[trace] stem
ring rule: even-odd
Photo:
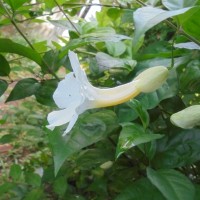
[[[55,3],[59,9],[63,14],[72,26],[76,31],[79,35],[80,33],[74,24],[66,14],[57,1],[58,0],[54,0]]]

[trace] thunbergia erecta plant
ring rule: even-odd
[[[120,104],[127,101],[132,98],[133,98],[142,92],[147,93],[152,92],[159,88],[166,80],[168,76],[168,71],[166,67],[162,66],[158,66],[150,68],[146,70],[141,73],[132,81],[128,83],[112,88],[98,88],[93,86],[88,80],[84,70],[80,66],[80,64],[77,56],[74,52],[70,51],[69,53],[69,57],[73,71],[69,73],[65,76],[65,79],[59,82],[58,86],[53,95],[53,98],[56,104],[61,110],[55,111],[49,113],[47,119],[50,124],[46,127],[52,130],[57,126],[65,124],[69,122],[68,126],[63,135],[65,135],[72,129],[78,118],[78,116],[88,109],[104,107],[112,106]]]

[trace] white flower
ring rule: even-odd
[[[199,126],[200,124],[200,105],[194,105],[189,107],[188,107],[178,112],[173,114],[170,118],[170,120],[174,125],[184,129],[190,129],[196,126]]]
[[[132,81],[126,84],[111,88],[102,89],[92,86],[88,80],[85,72],[81,68],[77,56],[74,52],[70,51],[69,53],[69,57],[73,70],[74,71],[66,75],[65,79],[59,82],[58,86],[53,95],[53,98],[56,104],[61,110],[52,112],[48,115],[47,119],[49,123],[48,128],[53,130],[54,127],[62,125],[69,122],[68,126],[64,133],[65,136],[68,132],[72,129],[80,114],[89,109],[96,108],[111,106],[123,103],[136,96],[142,92],[151,92],[155,90],[161,86],[165,81],[168,75],[168,71],[165,67],[161,66],[153,67],[144,71],[140,74]]]

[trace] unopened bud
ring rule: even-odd
[[[137,86],[136,86],[141,92],[146,93],[152,92],[159,88],[166,80],[168,76],[169,73],[167,68],[163,66],[157,66],[148,69],[139,74],[134,80],[137,81]]]
[[[190,129],[198,125],[200,125],[200,105],[193,105],[195,106],[191,106],[179,112],[173,114],[170,119],[171,121],[174,125],[184,129]]]

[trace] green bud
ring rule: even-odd
[[[171,121],[174,125],[184,129],[190,129],[198,125],[200,125],[200,105],[193,105],[195,106],[191,106],[183,110],[173,114],[170,118]]]

